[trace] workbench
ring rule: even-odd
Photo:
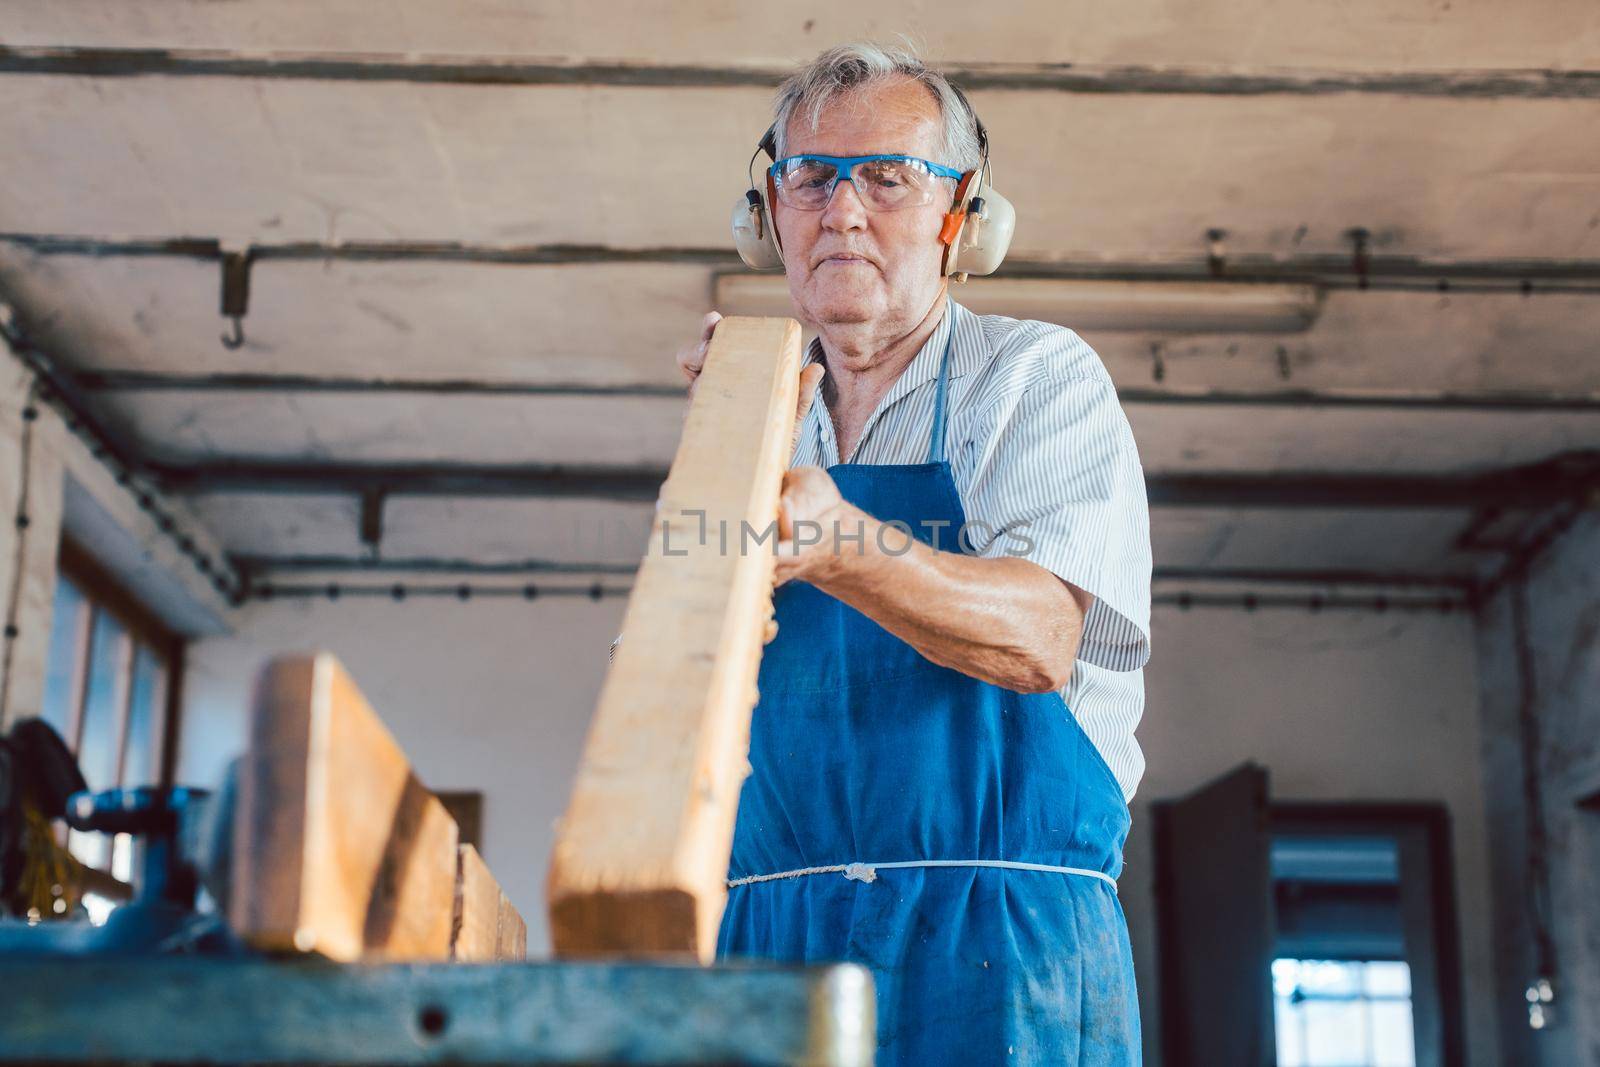
[[[751,1067],[864,1067],[873,1061],[875,1028],[870,974],[854,964],[790,968],[765,964],[703,966],[614,962],[339,964],[313,959],[170,958],[0,959],[0,1064],[88,1064],[327,1065],[331,1067],[398,1067],[445,1063],[468,1065],[747,1065]]]

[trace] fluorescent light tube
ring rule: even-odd
[[[954,299],[977,314],[998,314],[1055,323],[1078,330],[1195,333],[1291,333],[1306,331],[1317,318],[1321,296],[1315,285],[1267,283],[1136,281],[1018,278],[976,278],[950,288]],[[786,279],[780,275],[740,274],[718,274],[715,283],[716,308],[725,314],[794,316]]]

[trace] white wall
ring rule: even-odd
[[[1274,800],[1362,800],[1442,801],[1450,812],[1461,940],[1469,1063],[1477,1067],[1500,1064],[1493,1018],[1488,869],[1478,756],[1477,682],[1471,616],[1355,611],[1243,610],[1156,608],[1153,623],[1154,660],[1147,672],[1147,713],[1138,734],[1150,764],[1135,801],[1121,894],[1130,925],[1142,999],[1147,1065],[1159,1067],[1159,1010],[1149,802],[1185,794],[1250,758],[1268,768]]]
[[[1472,621],[1461,615],[1350,612],[1157,608],[1147,715],[1139,734],[1151,766],[1137,798],[1122,890],[1142,984],[1148,1063],[1159,1064],[1148,801],[1183,794],[1249,758],[1270,768],[1274,795],[1280,799],[1442,800],[1451,810],[1472,1064],[1497,1064],[1493,1019],[1484,819],[1479,791],[1476,671]],[[481,788],[485,793],[484,854],[529,923],[531,952],[547,952],[541,890],[553,819],[561,812],[623,601],[409,601],[348,600],[257,603],[240,612],[236,636],[204,640],[191,647],[181,777],[205,782],[242,743],[243,716],[253,672],[274,652],[327,646],[342,658],[432,788]]]

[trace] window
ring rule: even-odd
[[[1271,973],[1278,1067],[1432,1067],[1455,1062],[1459,1042],[1459,983],[1454,951],[1454,911],[1444,812],[1430,805],[1280,805],[1274,805],[1269,850],[1275,919]]]
[[[177,682],[181,668],[182,642],[121,588],[80,548],[64,539],[60,552],[42,717],[57,730],[75,754],[90,790],[170,784],[172,758],[175,748]],[[99,834],[71,834],[67,845],[81,862],[127,882],[131,875],[131,845],[124,834],[111,843]]]
[[[1415,1054],[1409,968],[1404,961],[1358,961],[1279,959],[1272,964],[1278,1067],[1415,1067]]]

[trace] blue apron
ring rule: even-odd
[[[791,962],[854,961],[871,968],[877,990],[879,1065],[1038,1064],[1122,1067],[1140,1062],[1140,1026],[1127,926],[1114,888],[1130,817],[1120,787],[1058,693],[1019,694],[935,664],[861,613],[804,582],[788,582],[775,593],[778,634],[763,654],[749,750],[753,770],[740,795],[718,958],[751,957]],[[947,344],[938,378],[929,460],[912,465],[836,465],[828,469],[846,499],[882,522],[905,522],[919,539],[949,548],[965,517],[944,452],[944,412],[950,350]]]

